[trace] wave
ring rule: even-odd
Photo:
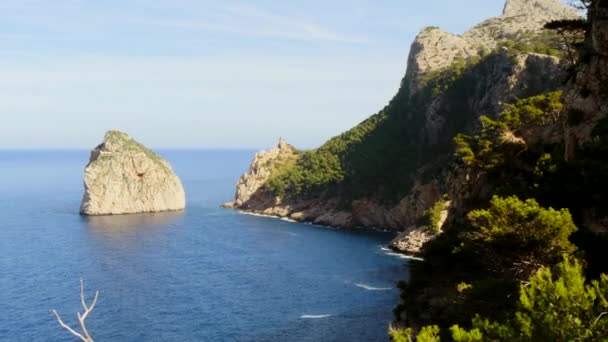
[[[417,257],[416,257],[398,253],[392,252],[388,252],[383,254],[386,254],[384,255],[395,257],[402,259],[413,260],[419,261],[423,261],[425,259]]]
[[[287,217],[280,217],[275,215],[271,215],[256,213],[244,211],[238,210],[240,211],[236,211],[240,214],[252,216],[260,217],[277,219],[288,222],[293,223],[299,223],[298,221],[291,219]]]
[[[402,259],[421,261],[425,259],[395,252],[387,247],[385,246],[380,246],[380,250],[384,252],[383,254],[387,256],[396,257]]]
[[[330,314],[323,314],[319,315],[304,315],[300,316],[300,319],[318,319],[330,317],[333,316]]]
[[[262,217],[271,218],[275,218],[275,219],[279,218],[279,217],[271,215],[262,214],[250,212],[244,211],[238,211],[239,214],[247,215],[251,216]]]
[[[385,287],[379,288],[381,287],[375,287],[363,284],[355,284],[355,286],[362,288],[369,291],[385,291],[392,290],[392,288],[390,287]]]

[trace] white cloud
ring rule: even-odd
[[[237,4],[220,7],[215,7],[211,5],[207,8],[198,7],[190,11],[188,15],[154,17],[156,16],[125,16],[123,19],[129,22],[138,24],[217,32],[235,34],[250,37],[256,37],[277,38],[290,40],[311,41],[320,41],[340,43],[363,43],[368,41],[364,37],[340,33],[309,20],[303,18],[287,15],[280,15],[256,6]]]

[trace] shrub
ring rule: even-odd
[[[575,248],[568,239],[571,234],[577,230],[567,209],[558,211],[551,208],[547,209],[543,208],[533,199],[522,201],[515,196],[504,198],[493,196],[488,209],[471,211],[467,217],[473,226],[477,228],[482,240],[500,247],[507,246],[516,250],[524,250],[544,260],[560,257],[564,253],[572,253]]]
[[[554,272],[548,267],[542,268],[530,278],[529,284],[521,286],[518,308],[511,318],[503,322],[492,322],[479,316],[475,317],[472,322],[472,329],[468,330],[456,325],[450,328],[451,338],[458,342],[505,341],[557,341],[605,341],[608,334],[608,275],[602,274],[599,280],[586,281],[581,264],[574,258],[564,257],[563,262],[557,265]],[[417,341],[428,341],[427,336],[429,331],[436,337],[440,331],[437,326],[430,326],[422,328]],[[391,335],[408,338],[394,341],[414,341],[411,328],[400,331],[391,331]],[[426,335],[422,335],[423,330]]]
[[[415,341],[422,342],[440,342],[439,331],[440,333],[440,328],[437,326],[427,326],[422,328],[414,338],[413,329],[409,328],[402,330],[391,329],[389,333],[391,337],[394,342],[411,342]]]
[[[456,146],[456,156],[460,158],[463,162],[469,166],[474,166],[484,170],[491,170],[504,163],[505,159],[504,151],[500,147],[502,143],[501,138],[503,132],[507,130],[507,126],[501,122],[495,121],[485,116],[480,116],[481,131],[478,135],[470,136],[463,134],[459,134],[453,139]]]
[[[513,104],[507,104],[505,110],[501,113],[499,121],[503,123],[512,130],[518,130],[524,125],[534,124],[537,125],[546,125],[557,121],[560,117],[564,106],[562,100],[562,92],[558,91],[535,96],[520,100]]]
[[[504,137],[511,136],[516,138],[523,128],[553,124],[562,119],[563,106],[562,97],[562,92],[558,91],[535,96],[520,100],[513,104],[506,104],[505,109],[499,116],[499,120],[493,120],[486,116],[480,116],[480,122],[481,128],[479,133],[473,136],[459,134],[453,139],[456,147],[455,155],[463,161],[467,166],[474,166],[482,170],[490,171],[499,167],[512,157],[521,151],[521,147],[514,148],[510,141]]]
[[[441,230],[440,222],[441,218],[441,212],[446,209],[447,201],[445,197],[440,198],[432,207],[425,211],[422,215],[423,224],[427,226],[430,231],[436,234],[440,232]]]

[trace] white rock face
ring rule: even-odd
[[[280,138],[278,145],[274,148],[268,151],[261,151],[256,154],[250,165],[249,171],[241,176],[237,184],[234,202],[224,204],[225,207],[238,207],[247,202],[265,183],[271,175],[272,171],[272,164],[279,162],[284,162],[294,157],[296,152],[295,148],[287,143],[283,138]]]
[[[180,179],[176,176],[168,162],[137,142],[127,134],[117,131],[108,131],[105,136],[103,143],[92,150],[90,160],[85,169],[84,186],[84,194],[80,210],[82,215],[107,215],[170,211],[185,209],[185,193]]]
[[[564,6],[560,0],[507,0],[504,7],[503,16],[511,16],[524,15],[537,14],[550,16],[565,17],[572,15],[573,11],[572,9]]]
[[[422,86],[420,81],[426,72],[439,70],[450,65],[458,58],[466,58],[479,55],[484,51],[490,51],[496,48],[501,41],[512,39],[521,40],[530,35],[540,33],[546,23],[553,20],[578,18],[576,11],[564,5],[558,0],[507,0],[502,15],[484,21],[461,35],[455,35],[434,27],[424,28],[416,38],[410,50],[406,82],[410,87],[410,94],[414,93]]]

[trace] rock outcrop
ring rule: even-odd
[[[484,21],[461,35],[457,35],[446,32],[436,27],[429,27],[422,30],[415,40],[411,47],[405,80],[412,94],[421,88],[421,80],[425,73],[442,69],[450,65],[458,58],[467,58],[479,55],[496,48],[499,43],[511,39],[522,41],[528,40],[530,36],[541,32],[545,23],[558,19],[572,19],[580,17],[575,11],[561,4],[559,0],[507,0],[502,15]]]
[[[279,158],[281,148],[257,154],[248,173],[244,174],[238,182],[235,200],[227,206],[262,214],[278,216],[336,227],[388,229],[403,232],[393,245],[395,249],[410,254],[417,254],[424,243],[434,236],[415,224],[423,212],[435,204],[445,193],[452,194],[462,190],[463,196],[457,195],[452,206],[461,206],[461,198],[468,194],[484,193],[488,191],[481,182],[467,174],[455,174],[447,167],[452,153],[446,146],[452,146],[452,139],[457,133],[474,131],[480,115],[496,118],[503,109],[503,104],[545,92],[558,90],[565,80],[565,73],[559,58],[542,54],[511,51],[505,47],[497,48],[503,41],[525,39],[538,36],[545,23],[551,20],[579,17],[576,12],[560,4],[559,0],[508,0],[502,15],[485,21],[462,35],[454,35],[433,27],[422,30],[413,44],[409,55],[407,71],[399,93],[391,102],[398,112],[388,114],[407,118],[407,123],[414,133],[400,143],[407,143],[423,157],[407,161],[415,166],[414,171],[399,176],[411,180],[400,201],[384,201],[377,194],[345,200],[332,192],[309,198],[298,196],[276,196],[264,186],[279,161],[294,157],[290,147],[284,154],[289,157]],[[429,78],[459,60],[477,60],[462,73],[452,77],[460,77],[460,82],[453,85],[454,89],[429,89],[425,83]],[[376,154],[383,154],[386,150],[370,149]]]
[[[235,197],[235,201],[224,203],[222,207],[231,208],[239,207],[248,202],[253,195],[263,186],[270,177],[274,167],[282,163],[288,163],[296,159],[297,150],[286,142],[284,138],[280,138],[277,146],[267,151],[261,151],[256,154],[251,162],[249,170],[239,178],[236,188]]]
[[[449,211],[451,205],[451,201],[446,201],[442,209],[439,214],[439,219],[437,223],[437,227],[434,229],[428,226],[412,226],[399,234],[389,243],[389,247],[394,250],[403,254],[416,256],[421,253],[422,249],[425,244],[439,235],[443,231],[443,227],[447,220]]]
[[[127,134],[117,131],[110,131],[105,134],[103,143],[92,150],[89,162],[85,169],[84,184],[84,194],[80,210],[82,215],[104,215],[127,214],[181,210],[185,208],[185,193],[180,180],[175,174],[168,162],[136,141]]]

